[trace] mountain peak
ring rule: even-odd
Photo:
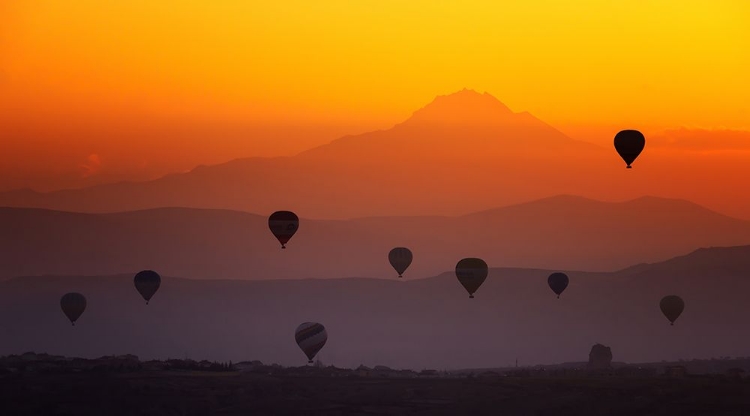
[[[506,118],[515,114],[509,108],[495,97],[488,93],[480,93],[471,89],[465,89],[446,95],[440,95],[424,107],[415,112],[405,123],[445,123],[449,124],[470,122],[475,123],[493,123]]]

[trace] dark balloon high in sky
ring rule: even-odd
[[[645,138],[642,133],[636,130],[624,130],[617,133],[614,139],[614,146],[618,153],[626,163],[628,168],[632,168],[631,165],[641,153],[645,146]]]

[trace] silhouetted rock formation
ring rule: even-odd
[[[588,369],[607,369],[611,368],[612,358],[612,353],[610,348],[605,346],[601,344],[595,344],[591,349],[589,354]]]

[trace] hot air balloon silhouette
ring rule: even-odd
[[[482,259],[476,258],[464,258],[457,263],[455,270],[456,275],[459,281],[464,287],[470,295],[469,298],[474,298],[474,294],[485,280],[488,275],[488,266]]]
[[[559,300],[561,293],[565,290],[569,283],[569,279],[567,275],[561,272],[557,272],[551,274],[548,278],[548,284],[549,286],[557,296]]]
[[[631,165],[640,154],[645,146],[645,138],[642,133],[636,130],[624,130],[617,133],[614,139],[614,145],[617,152],[627,164],[627,168],[631,168]]]
[[[318,352],[323,348],[327,340],[327,333],[325,328],[322,324],[313,322],[305,322],[298,326],[295,332],[295,339],[298,345],[308,358],[308,363],[313,363],[313,359]]]
[[[294,234],[297,232],[299,224],[299,219],[296,214],[290,211],[276,211],[269,217],[268,224],[271,231],[281,244],[281,248],[285,250],[285,246]]]
[[[389,261],[392,266],[397,272],[400,279],[403,274],[412,262],[413,258],[412,252],[408,248],[402,247],[397,247],[392,249],[389,253],[388,257]]]
[[[665,317],[669,320],[671,325],[674,325],[674,323],[683,311],[685,305],[683,300],[678,296],[674,295],[670,295],[662,298],[660,302],[660,308]]]
[[[87,302],[85,297],[79,293],[71,292],[63,295],[60,301],[61,308],[70,321],[74,327],[75,323],[80,317],[86,308]]]
[[[134,284],[137,290],[142,296],[148,305],[150,300],[160,287],[161,279],[159,274],[151,270],[145,270],[136,274],[134,278]]]

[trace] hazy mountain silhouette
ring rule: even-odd
[[[239,159],[219,165],[198,167],[188,173],[172,174],[153,181],[120,183],[46,193],[24,190],[0,193],[0,206],[33,207],[80,212],[115,212],[171,206],[230,209],[252,212],[272,212],[279,209],[291,209],[303,216],[315,218],[342,218],[373,215],[456,215],[485,208],[585,189],[598,170],[590,165],[577,165],[582,160],[613,162],[620,168],[617,156],[591,144],[574,140],[527,113],[515,113],[491,95],[465,90],[450,95],[438,97],[407,120],[390,129],[342,138],[292,157]]]
[[[451,269],[462,257],[482,257],[492,267],[517,267],[589,270],[616,270],[637,263],[659,261],[700,247],[750,244],[750,223],[721,215],[686,201],[648,197],[621,203],[601,202],[573,196],[559,196],[457,217],[372,217],[344,221],[310,220],[302,218],[299,231],[292,239],[287,250],[282,250],[268,228],[267,217],[235,211],[170,208],[112,214],[84,214],[21,208],[0,208],[0,247],[4,260],[0,265],[0,277],[47,274],[111,274],[151,269],[166,275],[194,278],[270,279],[293,278],[366,277],[396,278],[396,274],[387,261],[387,253],[395,246],[408,246],[414,253],[414,261],[405,274],[406,278],[427,277]]]
[[[436,97],[434,101],[413,113],[409,119],[387,130],[345,137],[302,153],[304,158],[323,157],[336,158],[341,163],[353,162],[391,165],[395,161],[409,161],[416,164],[425,159],[436,160],[440,159],[477,161],[503,156],[502,164],[515,162],[508,156],[549,158],[556,151],[596,152],[604,150],[590,143],[574,140],[527,112],[515,113],[489,93],[480,94],[475,91],[466,89],[452,94]]]
[[[351,367],[380,364],[398,368],[470,368],[507,366],[517,358],[522,365],[586,360],[591,345],[598,342],[611,347],[617,362],[650,362],[664,359],[745,356],[750,346],[750,337],[744,329],[750,314],[745,295],[750,288],[749,267],[727,269],[726,264],[747,265],[750,246],[706,249],[669,261],[612,273],[568,272],[572,283],[558,300],[546,285],[547,270],[494,268],[472,301],[451,272],[421,280],[342,279],[267,281],[190,280],[167,277],[149,306],[145,305],[128,275],[111,277],[23,277],[0,282],[0,326],[5,330],[0,354],[34,351],[76,356],[96,356],[131,353],[144,358],[192,358],[239,361],[253,359],[290,365],[303,364],[306,360],[294,342],[293,331],[299,323],[310,320],[325,323],[330,338],[319,356],[326,363]],[[59,296],[74,289],[88,296],[88,308],[73,329],[59,308]],[[660,297],[677,293],[685,299],[686,309],[672,328],[657,307]],[[685,270],[700,270],[692,275]]]
[[[694,132],[648,137],[646,149],[635,163],[635,169],[626,171],[623,162],[611,146],[616,129],[601,140],[605,147],[574,140],[526,112],[514,112],[490,94],[464,90],[437,98],[403,122],[389,129],[341,138],[291,157],[239,159],[213,166],[200,166],[186,173],[177,173],[147,182],[125,182],[44,193],[28,190],[0,192],[0,206],[31,207],[80,212],[116,212],[174,206],[268,213],[278,210],[292,210],[307,218],[345,219],[353,217],[391,215],[456,215],[561,194],[576,194],[598,199],[619,200],[647,195],[687,199],[743,219],[750,219],[750,198],[739,197],[732,178],[750,175],[744,153],[713,150],[743,148],[743,132]],[[717,140],[730,145],[716,145]]]

